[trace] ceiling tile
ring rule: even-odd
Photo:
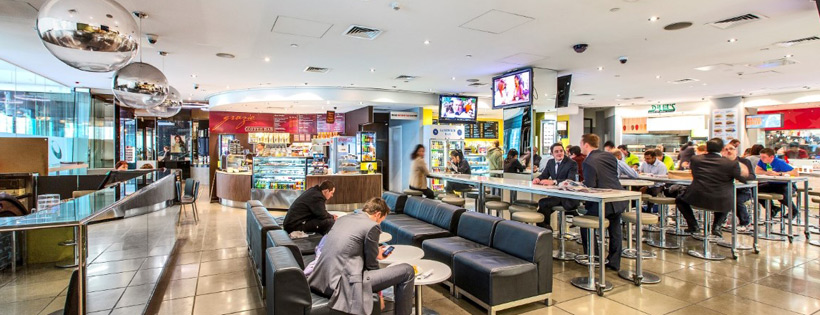
[[[0,17],[8,18],[21,19],[36,19],[37,15],[37,10],[33,6],[26,2],[18,1],[0,1]]]
[[[322,38],[333,25],[333,24],[309,20],[284,16],[277,16],[277,19],[275,20],[271,31],[275,33],[292,35],[315,38]]]
[[[500,34],[533,20],[533,18],[521,15],[506,12],[497,10],[491,10],[461,25],[460,27],[473,30],[496,34]]]
[[[543,56],[533,54],[525,53],[517,53],[519,54],[512,55],[499,60],[499,62],[508,64],[519,65],[531,65],[536,62],[547,58],[549,57]]]

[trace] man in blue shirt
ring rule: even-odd
[[[668,174],[668,170],[666,166],[659,157],[656,150],[647,150],[644,154],[644,163],[640,164],[639,171],[642,174],[649,174],[655,177],[666,177]],[[664,183],[658,182],[650,187],[642,187],[640,192],[656,197],[660,194],[663,194]],[[647,212],[652,212],[654,205],[653,203],[647,202]]]
[[[798,171],[783,160],[776,157],[775,151],[770,148],[765,148],[760,151],[760,159],[755,168],[755,172],[757,175],[780,176],[788,175],[791,176],[798,176]],[[792,219],[798,217],[798,212],[795,206],[791,201],[792,197],[786,195],[787,184],[783,183],[761,183],[758,190],[761,193],[774,193],[783,195],[785,200],[780,201],[781,205],[789,204],[792,210],[790,214]],[[779,206],[772,206],[772,216],[774,216],[781,210]],[[762,205],[764,201],[760,201]]]
[[[618,178],[627,178],[634,179],[638,178],[638,173],[633,169],[624,161],[623,154],[620,150],[616,149],[609,150],[616,158],[618,162]]]

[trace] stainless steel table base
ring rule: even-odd
[[[657,275],[643,271],[641,277],[637,277],[636,273],[632,270],[622,270],[618,273],[621,278],[629,281],[633,281],[634,285],[647,284],[655,284],[660,283],[661,279]]]
[[[561,261],[571,261],[576,259],[577,254],[570,252],[563,252],[562,254],[560,250],[554,250],[553,253],[553,259],[555,259]]]
[[[622,256],[623,258],[634,259],[637,257],[636,253],[636,249],[632,248],[622,249]],[[653,259],[658,257],[655,253],[648,250],[642,250],[642,258],[647,259]]]
[[[589,260],[589,256],[585,254],[576,254],[574,257],[575,262],[581,265],[585,266],[589,266],[590,262]],[[596,268],[599,267],[600,263],[600,257],[596,255],[595,257],[594,255],[594,265]],[[609,263],[609,261],[605,259],[605,264]]]
[[[754,246],[737,243],[735,249],[738,250],[752,250]],[[722,240],[716,243],[719,246],[727,248],[732,248],[732,241]]]
[[[710,250],[710,246],[708,238],[710,231],[711,221],[709,220],[710,216],[710,211],[702,211],[704,217],[703,222],[705,222],[703,230],[702,241],[703,239],[703,251],[701,252],[693,250],[689,250],[688,254],[695,257],[707,260],[723,260],[727,257],[717,254]]]
[[[820,240],[812,240],[808,242],[810,243],[808,244],[816,246],[820,246]]]
[[[440,315],[437,311],[422,306],[422,286],[418,285],[417,284],[415,292],[416,292],[415,297],[414,314],[421,315],[419,314],[428,315]]]
[[[589,291],[594,291],[598,293],[598,295],[602,296],[604,292],[612,290],[613,286],[611,282],[607,281],[602,285],[602,288],[600,288],[594,278],[586,277],[577,277],[570,280],[571,284],[581,289]]]

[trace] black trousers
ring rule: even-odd
[[[785,200],[780,200],[781,205],[790,205],[792,210],[791,218],[795,218],[799,214],[797,209],[792,201],[792,197],[786,195],[787,184],[783,183],[764,183],[759,185],[758,190],[759,193],[773,193],[780,194],[784,196]],[[779,208],[781,207],[772,205],[772,209],[773,215],[782,210]],[[765,203],[763,200],[759,200],[760,205],[765,207]],[[793,186],[792,192],[796,191]]]
[[[577,209],[581,201],[571,199],[551,197],[546,197],[548,198],[543,198],[538,201],[538,212],[542,213],[545,217],[544,222],[538,224],[538,226],[549,228],[550,226],[550,217],[553,212],[552,208],[559,205],[563,207],[568,211]]]
[[[290,229],[292,231],[302,231],[308,233],[318,233],[322,235],[326,235],[330,230],[335,222],[335,219],[331,217],[332,218],[322,219],[317,218],[305,220],[301,226],[298,225]]]
[[[421,189],[411,186],[408,187],[412,190],[421,191],[427,199],[434,199],[435,197],[435,195],[433,191],[429,188]]]
[[[459,183],[451,182],[448,181],[446,185],[445,186],[445,191],[448,193],[452,193],[455,191],[466,191],[472,189],[471,185]]]
[[[664,186],[659,186],[657,187],[653,186],[651,187],[647,187],[646,192],[648,194],[654,197],[656,197],[659,195],[664,196]],[[647,209],[643,212],[652,213],[653,208],[655,204],[653,203],[647,202]]]
[[[620,269],[620,265],[623,239],[621,223],[621,216],[622,212],[606,211],[605,209],[605,218],[609,221],[609,225],[607,229],[609,236],[609,241],[608,254],[606,258],[609,262],[607,266],[618,271]],[[587,211],[586,215],[597,216],[599,212],[597,203],[586,202],[586,207]],[[588,229],[582,228],[581,231],[582,242],[585,254],[589,248]],[[597,243],[596,241],[595,253],[598,253]]]
[[[676,200],[676,206],[678,210],[686,220],[688,226],[687,230],[692,231],[699,229],[699,226],[697,220],[694,215],[691,205],[686,202],[682,198],[678,197]],[[720,226],[726,219],[728,212],[722,211],[712,211],[714,217],[712,225],[712,231],[716,231]],[[748,222],[748,213],[746,219]],[[740,201],[737,205],[741,205]]]
[[[738,192],[737,197],[736,212],[738,219],[738,226],[748,226],[751,222],[750,216],[747,208],[745,205],[745,203],[752,199],[751,193],[742,193]],[[729,213],[718,212],[714,212],[714,223],[713,228],[719,227],[724,224]]]

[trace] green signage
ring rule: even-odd
[[[647,111],[649,112],[647,113],[664,113],[675,112],[676,110],[676,104],[672,103],[674,104],[665,104],[651,105],[651,109]]]

